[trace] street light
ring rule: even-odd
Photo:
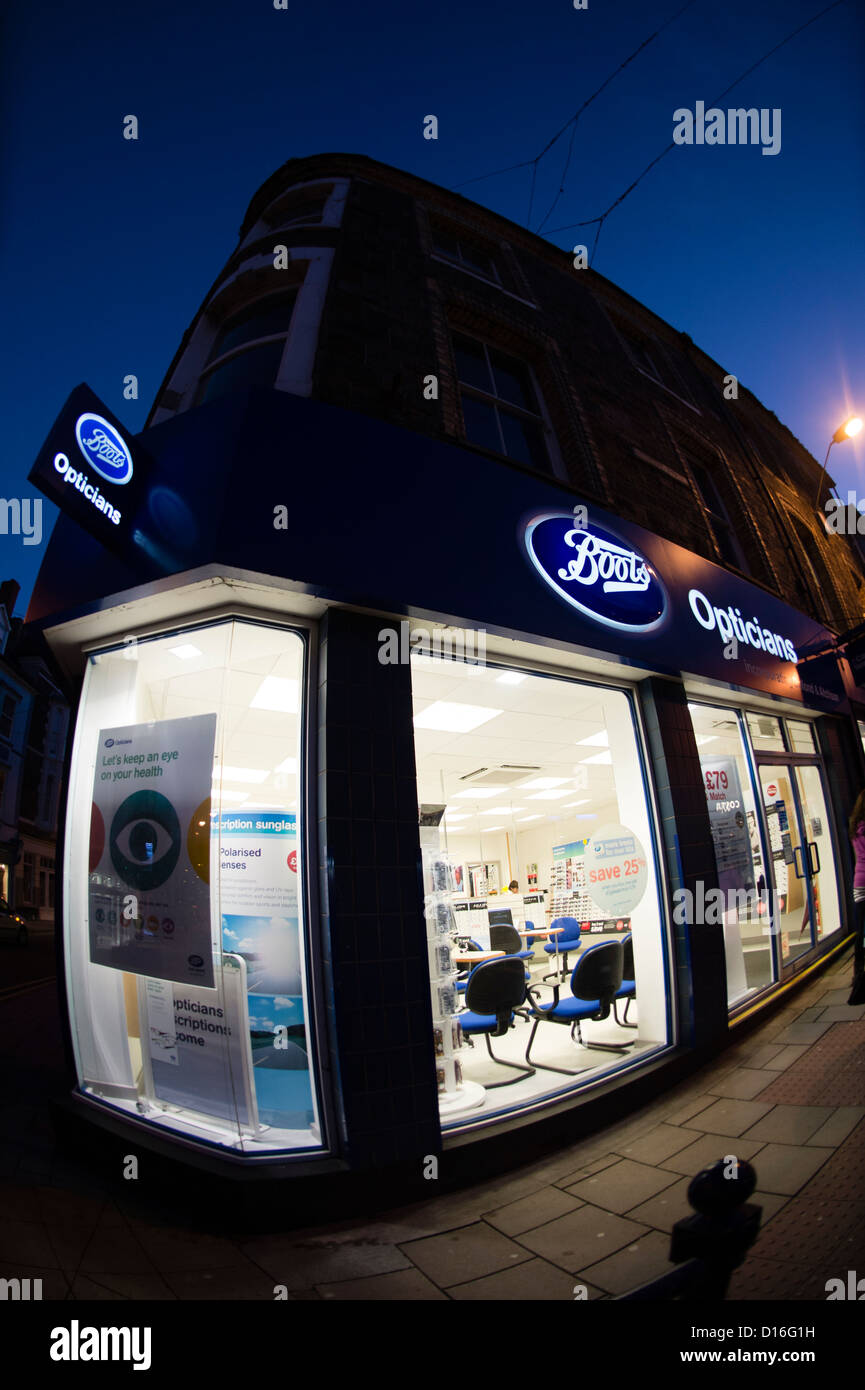
[[[856,437],[863,428],[863,421],[860,417],[852,416],[836,430],[829,444],[818,484],[817,492],[815,500],[815,506],[819,511],[820,497],[822,485],[826,472],[829,454],[834,444],[843,442],[847,439]]]

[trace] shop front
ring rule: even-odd
[[[731,1027],[848,938],[846,819],[862,751],[843,688],[806,695],[802,663],[829,635],[769,593],[522,470],[313,401],[257,390],[220,400],[111,447],[121,476],[124,444],[137,471],[135,503],[123,507],[116,477],[103,488],[123,527],[83,508],[59,520],[30,606],[62,664],[81,680],[61,854],[65,987],[76,1100],[97,1122],[238,1164],[377,1166],[522,1127],[614,1090],[624,1110],[638,1078],[723,1044]],[[75,408],[57,421],[33,477],[57,456],[74,460]]]

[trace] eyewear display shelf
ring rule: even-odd
[[[424,889],[424,910],[427,929],[433,1016],[433,1030],[440,1116],[444,1119],[477,1108],[485,1102],[485,1087],[463,1077],[458,1053],[463,1049],[462,1032],[458,1017],[459,995],[456,988],[457,970],[453,960],[453,948],[456,942],[456,923],[450,900],[454,889],[453,870],[440,850],[438,825],[428,823],[432,819],[431,808],[422,808],[420,832]]]

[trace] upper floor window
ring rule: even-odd
[[[528,367],[525,363],[473,338],[455,333],[453,343],[466,441],[544,472],[552,472],[552,464],[545,438],[545,424],[541,405]]]
[[[724,563],[747,573],[748,565],[732,524],[726,507],[715,484],[707,470],[689,459],[689,465]]]
[[[496,259],[492,253],[481,244],[468,237],[460,230],[449,228],[433,223],[431,228],[434,254],[456,263],[466,270],[498,285],[502,285],[502,279]]]
[[[258,300],[230,318],[218,331],[209,355],[208,365],[199,384],[195,405],[203,404],[231,391],[249,385],[274,386],[290,327],[297,291],[292,292]]]
[[[18,703],[10,693],[4,693],[0,698],[0,737],[11,740],[14,719]]]

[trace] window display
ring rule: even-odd
[[[321,1146],[307,959],[302,787],[305,648],[299,633],[252,622],[222,621],[90,655],[82,696],[71,773],[71,805],[82,809],[68,818],[65,872],[65,927],[68,993],[79,1083],[84,1093],[195,1138],[251,1152]]]
[[[437,1063],[443,1074],[442,1124],[469,1123],[587,1081],[646,1056],[669,1042],[664,915],[660,905],[652,823],[632,703],[626,691],[576,681],[415,654],[411,662],[423,860],[436,855],[448,866],[451,958],[456,965],[457,1021],[463,1036],[451,1079],[446,1047]],[[610,945],[619,971],[619,998],[626,1000],[629,980],[635,981],[627,1034],[620,1022],[622,1012],[587,1004],[577,991],[593,948]],[[525,978],[525,997],[512,1008],[513,975],[498,982],[489,970],[471,998],[487,998],[490,1015],[465,1004],[473,976],[489,962],[511,955],[519,959]],[[582,1032],[543,1025],[555,1002],[581,1011]],[[441,1030],[441,976],[432,975],[433,1013]],[[435,826],[425,816],[431,807],[438,808]]]

